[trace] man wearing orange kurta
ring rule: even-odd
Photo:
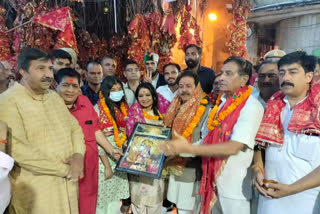
[[[83,175],[83,155],[85,151],[84,138],[81,128],[76,120],[69,112],[63,101],[58,94],[48,89],[53,79],[52,64],[47,55],[47,54],[37,49],[29,48],[23,51],[18,57],[18,69],[23,78],[22,85],[17,83],[0,96],[0,119],[7,123],[9,128],[8,145],[9,155],[13,157],[15,161],[14,167],[10,174],[10,178],[12,185],[12,200],[9,209],[9,213],[55,214],[59,213],[63,214],[67,213],[78,214],[77,182]]]

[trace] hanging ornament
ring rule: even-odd
[[[246,23],[249,15],[250,9],[250,5],[247,0],[233,0],[232,2],[233,14],[233,18],[231,22],[226,26],[228,30],[231,34],[230,40],[226,44],[232,56],[236,56],[248,59],[250,58],[247,51],[246,44],[247,34],[249,27]]]

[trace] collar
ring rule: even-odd
[[[296,106],[304,101],[309,95],[309,92],[304,98],[295,104],[295,105],[292,109],[292,111],[294,107],[295,108],[295,106]],[[287,103],[285,104],[289,106],[289,110],[290,108],[291,110],[290,105],[287,97],[286,95],[283,99],[284,103]]]
[[[73,104],[71,108],[69,109],[70,111],[71,112],[82,109],[84,107],[86,107],[86,103],[84,99],[83,98],[84,95],[79,95],[76,100]]]
[[[12,88],[15,87],[19,90],[23,90],[24,92],[35,100],[42,101],[44,101],[48,99],[48,94],[50,93],[49,89],[45,90],[43,95],[36,95],[34,94],[28,89],[24,86],[19,83],[15,83],[12,87]]]

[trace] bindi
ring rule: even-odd
[[[67,83],[71,84],[75,84],[75,79],[73,78],[67,78]]]

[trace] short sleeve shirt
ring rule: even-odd
[[[261,122],[264,113],[264,109],[257,99],[251,95],[248,99],[245,105],[242,109],[239,116],[238,120],[233,128],[231,136],[231,140],[241,143],[245,145],[244,149],[242,150],[236,155],[229,156],[222,172],[217,181],[218,191],[219,195],[231,199],[250,200],[252,196],[252,176],[250,166],[252,162],[253,158],[253,150],[255,143],[255,137]],[[207,135],[208,131],[206,127],[207,125],[206,121],[202,129],[202,133],[203,139]],[[219,107],[219,109],[225,104],[226,99],[223,95],[222,102]]]

